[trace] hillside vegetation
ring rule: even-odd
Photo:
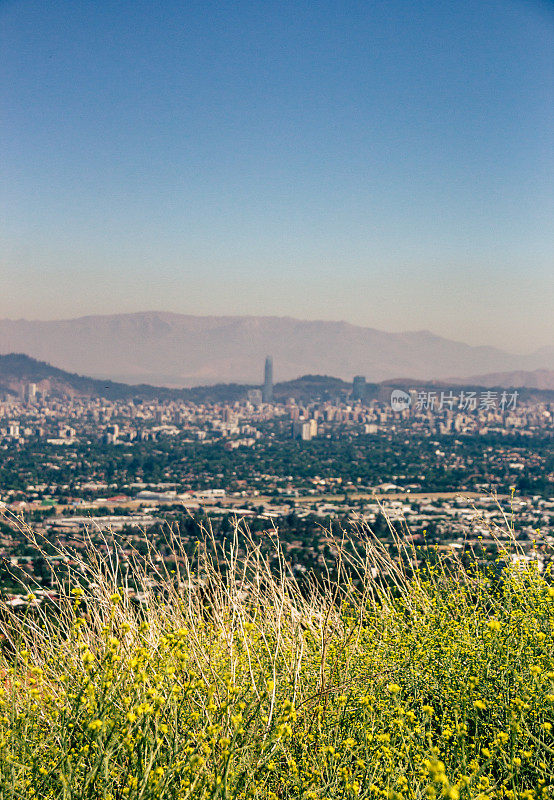
[[[238,798],[326,800],[333,798],[451,798],[543,798],[554,797],[554,592],[548,572],[542,576],[530,566],[512,566],[508,554],[488,572],[437,558],[432,569],[418,569],[409,550],[403,564],[394,563],[365,530],[357,532],[358,556],[346,556],[337,545],[339,580],[301,590],[280,558],[280,570],[270,570],[254,543],[240,553],[232,536],[224,552],[216,553],[208,540],[191,564],[181,553],[175,572],[166,572],[154,552],[128,569],[121,566],[115,547],[106,558],[90,552],[63,593],[60,611],[54,617],[34,607],[32,594],[23,615],[4,609],[6,641],[2,663],[0,723],[0,797],[5,798],[111,798]],[[146,604],[133,604],[124,588],[130,573],[142,570]],[[158,572],[158,588],[152,590],[151,570]],[[179,538],[173,531],[173,544],[179,557]]]

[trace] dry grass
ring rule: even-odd
[[[5,611],[4,631],[11,643],[3,658],[3,693],[0,712],[0,797],[5,798],[272,798],[452,798],[553,798],[554,750],[554,595],[549,573],[541,576],[532,566],[507,566],[500,575],[438,558],[432,570],[419,570],[414,549],[404,549],[404,560],[394,560],[363,526],[348,535],[357,542],[354,550],[337,541],[337,579],[300,587],[290,571],[275,539],[270,561],[246,533],[237,531],[224,551],[207,535],[194,560],[187,559],[177,531],[169,532],[178,567],[173,574],[152,549],[125,566],[113,545],[105,557],[91,545],[71,577],[59,583],[60,603],[56,616],[32,606],[23,614]],[[148,600],[138,607],[125,589],[132,577]]]

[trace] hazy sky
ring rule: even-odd
[[[54,318],[150,309],[206,314],[269,314],[349,321],[388,330],[428,329],[454,338],[524,351],[554,342],[554,3],[529,0],[294,0],[143,1],[5,0],[0,1],[2,126],[0,143],[2,223],[0,317]]]

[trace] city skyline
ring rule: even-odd
[[[554,12],[550,3],[494,0],[490,3],[389,2],[333,4],[268,3],[258,7],[242,2],[164,4],[163,13],[143,0],[129,8],[110,0],[100,5],[56,0],[45,7],[36,0],[14,1],[0,9],[4,70],[0,85],[2,158],[0,199],[3,216],[1,318],[58,319],[150,309],[183,313],[283,316],[312,320],[339,320],[387,331],[428,330],[454,340],[524,352],[554,342],[554,226],[554,68]]]

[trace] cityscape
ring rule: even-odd
[[[0,144],[0,800],[554,800],[554,4],[549,0],[370,0],[163,1],[15,0],[0,3]]]
[[[294,563],[300,571],[321,568],[328,543],[328,527],[366,524],[386,538],[389,523],[408,542],[447,550],[486,550],[490,557],[511,538],[517,539],[523,557],[534,560],[542,571],[547,565],[546,547],[554,541],[554,397],[547,392],[463,389],[379,388],[380,397],[369,399],[370,387],[362,375],[337,390],[328,380],[309,377],[286,385],[295,396],[275,400],[272,356],[266,357],[261,387],[246,388],[240,400],[203,402],[135,399],[115,400],[51,392],[49,382],[12,381],[0,401],[1,505],[3,512],[2,557],[6,565],[25,566],[30,581],[36,579],[31,556],[19,530],[25,519],[43,536],[73,547],[84,536],[123,531],[129,544],[150,530],[161,536],[164,524],[193,519],[218,531],[228,529],[228,520],[246,520],[261,533],[278,531],[283,547],[294,552]],[[4,578],[9,602],[23,602],[26,588],[17,591],[8,566]],[[309,548],[298,545],[298,525],[309,531]],[[41,566],[44,592],[48,589],[48,575]],[[200,534],[193,528],[191,542]],[[398,406],[399,393],[407,398]]]

